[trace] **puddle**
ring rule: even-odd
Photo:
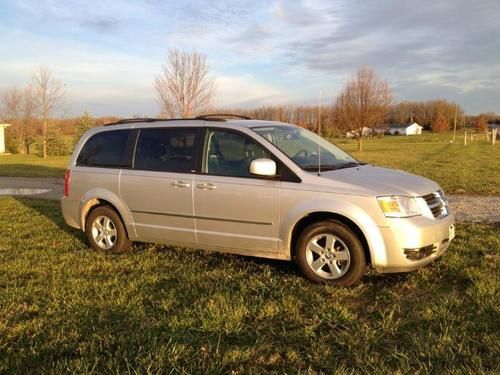
[[[39,189],[19,188],[0,188],[0,195],[35,195],[47,193],[53,190],[49,189]]]

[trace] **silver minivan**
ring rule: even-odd
[[[261,257],[296,261],[303,275],[313,282],[340,285],[352,285],[360,280],[369,265],[379,272],[403,272],[415,270],[442,255],[454,237],[454,218],[442,189],[433,181],[401,171],[378,167],[360,162],[334,145],[306,129],[286,123],[209,115],[191,119],[172,120],[156,119],[138,119],[124,120],[87,131],[76,146],[66,172],[64,197],[61,202],[63,215],[68,225],[84,230],[93,249],[115,252],[127,251],[133,241],[153,242]]]

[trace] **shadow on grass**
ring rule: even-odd
[[[82,243],[86,243],[84,233],[81,231],[71,227],[66,224],[62,215],[60,206],[59,201],[55,200],[42,199],[32,198],[16,197],[15,199],[26,207],[44,216],[58,226],[62,230],[73,237],[77,239]]]

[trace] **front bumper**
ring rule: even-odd
[[[394,272],[408,272],[419,268],[431,262],[442,255],[447,249],[454,236],[454,215],[450,213],[450,215],[438,220],[422,216],[404,219],[390,219],[388,227],[379,228],[382,235],[385,246],[385,256],[376,258],[372,263],[374,267],[377,271],[385,273]]]

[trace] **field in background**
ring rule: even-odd
[[[4,155],[0,156],[0,176],[23,177],[64,177],[65,170],[68,162],[69,156],[51,156],[45,159],[35,155],[23,155],[15,154],[13,155]]]
[[[302,278],[293,264],[153,245],[136,245],[129,254],[108,255],[90,250],[83,239],[83,234],[67,227],[61,216],[58,202],[28,199],[0,198],[0,373],[72,372],[119,373],[219,373],[235,371],[241,373],[332,371],[363,373],[483,373],[500,371],[499,312],[500,268],[498,227],[471,224],[458,226],[456,239],[442,259],[416,272],[381,276],[371,271],[356,288],[335,288],[311,284]]]
[[[463,138],[457,138],[457,142],[449,143],[452,135],[446,134],[437,135],[433,134],[424,134],[413,136],[388,136],[378,139],[367,139],[363,141],[363,152],[357,152],[357,144],[355,140],[334,140],[336,144],[360,160],[378,165],[399,169],[427,177],[438,182],[447,193],[491,194],[500,195],[500,141],[494,146],[484,141],[476,141],[465,146],[463,144]]]
[[[360,153],[356,152],[357,144],[355,140],[340,139],[336,138],[332,141],[364,162],[369,162],[377,165],[400,169],[427,177],[436,181],[449,193],[489,194],[500,195],[500,140],[495,147],[484,141],[476,141],[463,147],[463,134],[458,134],[456,143],[449,143],[453,135],[449,133],[441,134],[425,133],[417,136],[386,136],[381,138],[369,139],[364,139],[364,151]],[[50,157],[45,160],[35,156],[10,155],[12,156],[0,156],[0,176],[55,177],[62,177],[69,157]]]

